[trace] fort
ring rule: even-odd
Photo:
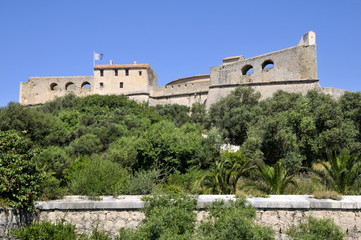
[[[315,32],[311,31],[302,36],[298,45],[277,51],[246,59],[242,56],[228,57],[222,60],[224,64],[210,68],[210,74],[177,79],[161,87],[157,85],[157,75],[149,64],[113,64],[112,60],[109,65],[94,65],[94,76],[29,77],[28,82],[21,82],[19,100],[20,104],[27,105],[35,105],[44,103],[72,92],[78,96],[85,96],[95,94],[103,95],[114,94],[123,94],[139,102],[146,102],[150,105],[165,104],[179,104],[189,106],[196,102],[205,103],[207,107],[218,101],[239,86],[249,86],[260,92],[262,99],[270,97],[278,90],[300,93],[304,94],[313,89],[329,94],[336,98],[342,95],[345,91],[340,89],[321,87],[317,75],[317,61],[316,38]]]

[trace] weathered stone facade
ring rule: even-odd
[[[124,94],[137,101],[147,102],[151,105],[162,104],[180,104],[190,106],[195,102],[206,103],[208,107],[227,95],[238,86],[250,86],[261,93],[262,99],[270,97],[278,90],[283,90],[289,92],[299,92],[304,94],[308,91],[314,89],[338,97],[343,94],[345,90],[329,88],[324,89],[319,85],[317,75],[317,61],[316,36],[314,32],[310,31],[303,36],[297,46],[292,47],[246,59],[242,56],[230,57],[223,59],[223,64],[210,68],[210,75],[201,75],[179,79],[171,82],[162,87],[157,87],[157,75],[149,64],[128,64],[118,65],[114,64],[104,65],[94,65],[94,76],[54,77],[31,77],[28,81],[20,83],[20,95],[19,100],[21,104],[28,105],[41,104],[71,92],[79,96],[86,96],[92,94]]]
[[[48,221],[55,222],[63,219],[67,222],[74,224],[78,232],[87,234],[91,233],[92,229],[98,226],[98,230],[104,230],[112,236],[115,236],[122,227],[129,229],[133,229],[137,227],[145,217],[141,210],[144,206],[140,196],[120,196],[116,198],[110,197],[102,197],[101,201],[89,200],[85,197],[73,196],[69,196],[62,200],[57,200],[46,202],[39,202],[37,206],[37,213],[33,215],[28,213],[24,214],[20,214],[14,210],[6,210],[6,215],[2,210],[0,217],[0,239],[6,238],[10,229],[25,225],[33,219],[38,222]],[[318,200],[306,195],[301,196],[293,195],[272,195],[268,198],[249,198],[248,201],[256,208],[257,212],[256,223],[266,226],[271,226],[276,232],[277,239],[287,239],[286,231],[290,227],[306,221],[308,216],[313,216],[317,218],[330,218],[347,233],[347,239],[361,239],[361,196],[344,196],[341,201],[329,200]],[[234,195],[200,195],[198,198],[198,205],[197,218],[198,222],[204,220],[208,213],[203,210],[205,206],[216,200],[224,200],[226,201],[234,199]]]

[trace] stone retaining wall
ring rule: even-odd
[[[101,201],[88,200],[83,197],[75,196],[69,196],[64,199],[46,202],[39,202],[36,207],[38,210],[35,216],[28,213],[24,215],[12,210],[7,210],[7,215],[1,212],[0,221],[0,238],[4,239],[10,228],[18,226],[22,226],[28,223],[33,219],[38,222],[49,221],[54,222],[64,219],[68,222],[76,225],[77,230],[81,233],[90,233],[92,229],[98,226],[98,229],[103,230],[113,236],[117,234],[118,230],[122,227],[133,229],[136,228],[145,216],[140,210],[145,206],[139,196],[102,197]],[[311,215],[318,218],[332,218],[347,234],[347,239],[361,239],[361,196],[345,196],[342,201],[328,200],[318,200],[314,199],[310,196],[284,195],[272,195],[268,198],[249,198],[248,200],[257,210],[257,223],[269,226],[276,230],[278,239],[287,239],[285,232],[290,226],[295,225],[307,220],[307,217]],[[227,200],[234,199],[234,195],[201,195],[198,199],[198,204],[199,210],[197,214],[197,220],[201,221],[207,213],[201,209],[216,200]]]

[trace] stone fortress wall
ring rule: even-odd
[[[116,235],[120,228],[135,229],[145,217],[141,209],[145,206],[140,196],[121,196],[115,197],[105,196],[98,200],[90,200],[86,197],[76,196],[68,196],[63,199],[44,202],[40,202],[36,205],[37,213],[35,214],[20,212],[16,210],[8,209],[0,209],[0,239],[6,238],[11,229],[28,224],[32,221],[41,222],[48,221],[55,222],[63,219],[67,222],[74,224],[79,232],[89,234],[97,225],[99,230],[103,230],[112,236]],[[306,221],[308,216],[320,218],[331,218],[336,222],[347,235],[346,239],[361,239],[361,196],[343,196],[343,199],[339,201],[333,200],[319,200],[307,195],[271,195],[267,198],[253,197],[246,200],[255,207],[257,211],[256,223],[265,226],[270,226],[275,230],[277,239],[287,239],[286,232],[288,228]],[[199,222],[205,219],[207,213],[204,207],[217,200],[229,201],[234,199],[234,195],[199,195],[198,200],[197,221]]]
[[[270,97],[278,90],[283,90],[289,92],[299,92],[304,94],[313,89],[330,94],[336,98],[342,95],[346,90],[331,88],[322,88],[317,77],[317,60],[316,37],[315,32],[311,31],[303,35],[297,46],[292,47],[246,59],[242,56],[230,57],[223,59],[223,65],[212,67],[209,75],[201,75],[178,79],[169,83],[162,87],[157,87],[157,75],[149,64],[115,64],[111,61],[109,65],[94,65],[94,76],[52,77],[31,77],[28,81],[20,83],[20,104],[31,105],[41,104],[71,92],[79,96],[86,96],[92,94],[106,95],[111,94],[124,94],[137,101],[147,102],[151,105],[162,104],[179,104],[189,106],[196,102],[206,103],[207,107],[228,95],[231,91],[240,86],[249,86],[261,93],[262,99]]]

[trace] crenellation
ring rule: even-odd
[[[158,104],[179,104],[190,106],[196,102],[206,103],[207,108],[229,94],[233,90],[240,86],[251,87],[261,93],[261,99],[270,98],[277,90],[283,90],[288,92],[305,94],[310,90],[317,90],[332,95],[335,99],[341,96],[346,90],[330,88],[321,88],[317,74],[317,58],[316,37],[315,32],[311,31],[302,36],[299,45],[245,59],[242,55],[224,58],[221,65],[210,68],[210,74],[198,75],[174,80],[162,87],[157,86],[157,75],[149,64],[113,64],[113,60],[107,65],[94,65],[94,76],[46,77],[32,77],[26,82],[20,83],[20,95],[19,100],[21,104],[28,105],[41,104],[72,92],[78,96],[85,96],[93,94],[105,95],[114,94],[123,94],[139,102],[147,102],[151,105]]]

